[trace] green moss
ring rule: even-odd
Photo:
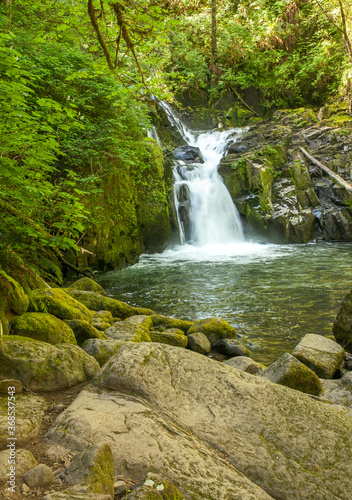
[[[29,299],[27,295],[24,291],[22,287],[11,277],[4,271],[0,268],[0,280],[1,300],[2,304],[0,304],[5,310],[9,309],[18,314],[22,314],[26,312],[28,308],[29,303]]]
[[[102,287],[97,283],[93,280],[87,277],[85,277],[76,281],[67,287],[67,289],[74,290],[92,291],[99,294],[104,295],[106,295],[106,293]]]
[[[65,322],[72,330],[77,341],[80,344],[89,338],[106,339],[106,335],[91,324],[84,320],[66,320]]]
[[[185,348],[186,347],[188,343],[188,339],[186,335],[182,335],[175,333],[158,332],[154,330],[149,333],[152,342],[156,342]]]
[[[41,289],[34,290],[31,299],[31,303],[29,307],[29,311],[47,312],[61,319],[82,319],[90,322],[91,318],[91,314],[87,307],[66,293],[61,289],[56,288],[54,289],[39,290]]]
[[[12,319],[10,322],[10,332],[21,337],[27,337],[52,344],[54,345],[60,343],[69,343],[77,346],[77,342],[74,333],[70,327],[64,322],[50,314],[46,313],[26,313]]]
[[[202,332],[208,339],[211,342],[212,346],[216,345],[218,341],[224,338],[237,338],[236,332],[235,328],[231,326],[228,322],[221,318],[212,317],[204,319],[197,322],[189,329],[187,333],[189,334],[198,332]]]
[[[291,176],[294,182],[296,194],[298,200],[302,208],[314,207],[319,204],[319,200],[314,190],[311,178],[306,165],[302,161],[298,160],[293,162],[289,165]]]
[[[195,323],[191,321],[182,320],[161,315],[152,315],[151,317],[153,324],[154,327],[175,328],[182,330],[183,332],[187,332],[190,327]]]
[[[113,457],[111,449],[109,445],[104,445],[100,450],[94,462],[94,465],[90,467],[88,489],[94,493],[99,494],[111,495],[112,498],[114,498],[114,476]]]

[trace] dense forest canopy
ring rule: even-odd
[[[29,270],[50,280],[62,281],[59,263],[65,261],[65,250],[78,248],[81,237],[91,224],[105,218],[99,206],[89,207],[84,201],[99,191],[101,179],[114,169],[139,168],[145,152],[141,143],[150,125],[147,95],[170,99],[172,95],[204,95],[211,101],[230,91],[241,97],[247,89],[256,89],[265,113],[281,107],[317,106],[351,94],[352,51],[352,6],[348,0],[230,0],[124,0],[113,2],[101,0],[54,1],[2,0],[0,4],[0,104],[0,265],[22,281],[28,281]]]

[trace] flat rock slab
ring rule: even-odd
[[[345,350],[337,343],[326,337],[314,334],[308,334],[301,340],[294,350],[293,355],[317,374],[321,378],[328,379],[332,378],[337,369],[339,368],[344,358]]]
[[[163,474],[166,470],[169,479],[185,496],[213,500],[256,498],[284,498],[292,500],[328,500],[345,497],[347,492],[352,490],[352,417],[297,391],[239,371],[197,353],[167,345],[152,343],[141,343],[134,345],[125,345],[108,362],[93,380],[97,393],[85,390],[58,419],[47,436],[53,443],[65,445],[70,451],[77,452],[94,443],[108,442],[112,448],[117,475],[139,482],[152,468],[155,473]]]
[[[39,396],[33,395],[26,395],[22,394],[17,396],[16,397],[16,424],[15,437],[17,438],[16,447],[21,444],[37,436],[39,432],[44,414],[47,404],[45,400]],[[8,430],[8,400],[4,397],[0,397],[0,445],[8,444],[9,433]]]

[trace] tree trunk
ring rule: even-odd
[[[217,7],[216,0],[212,0],[212,18],[211,39],[212,57],[212,61],[214,65],[215,63],[218,55],[217,50],[217,24],[216,19]]]

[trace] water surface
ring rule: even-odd
[[[285,352],[291,352],[300,339],[309,332],[327,336],[332,335],[332,324],[343,298],[352,285],[352,244],[267,245],[247,242],[235,244],[198,246],[185,245],[168,250],[162,254],[142,255],[139,263],[122,271],[110,272],[99,276],[98,280],[111,296],[137,306],[150,308],[160,313],[181,318],[199,319],[211,316],[220,316],[237,328],[244,341],[251,349],[253,358],[266,364],[274,361]]]

